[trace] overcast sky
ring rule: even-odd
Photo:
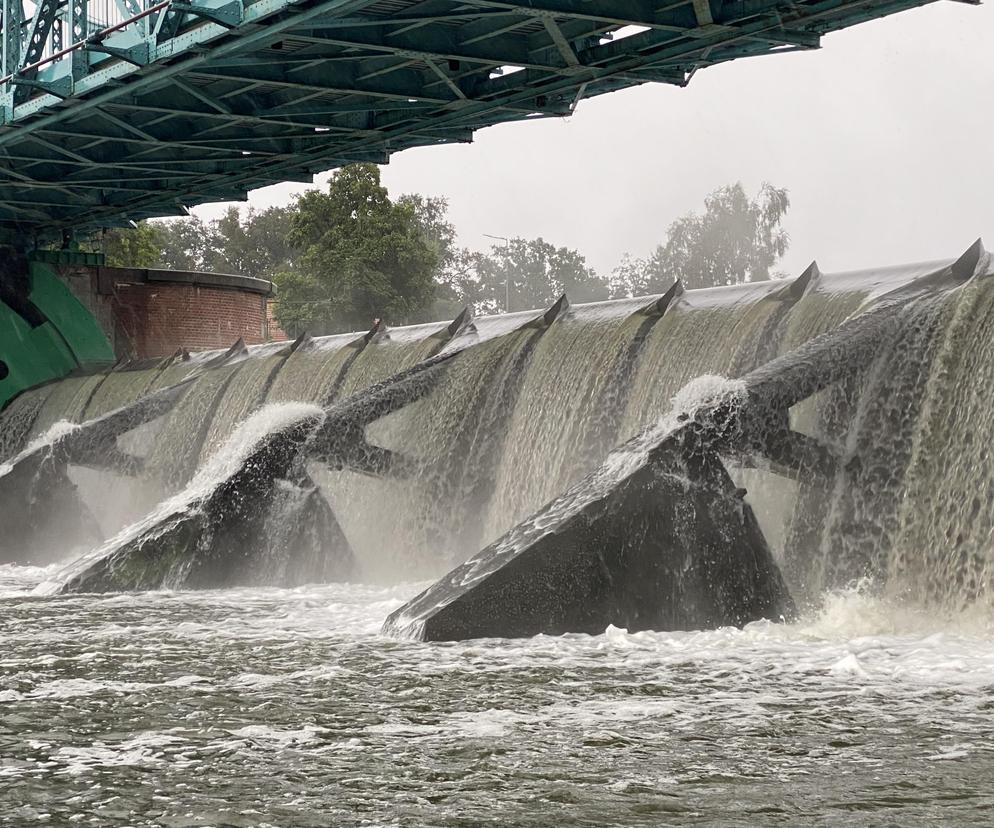
[[[610,272],[625,251],[644,256],[663,238],[671,220],[702,205],[704,196],[716,187],[741,180],[751,194],[765,181],[789,189],[792,205],[784,223],[793,241],[782,268],[797,274],[814,258],[825,271],[956,256],[980,235],[994,249],[994,5],[977,7],[944,0],[828,36],[819,51],[747,59],[700,71],[686,89],[651,84],[582,102],[571,118],[493,127],[477,133],[473,144],[408,150],[393,157],[382,176],[392,195],[413,191],[446,197],[462,244],[481,249],[493,243],[482,235],[537,237],[580,250],[600,273]],[[259,208],[286,203],[303,185],[281,185],[252,192],[248,203]],[[204,206],[195,211],[204,218],[216,216],[222,207]]]

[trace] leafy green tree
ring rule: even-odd
[[[557,247],[541,238],[530,240],[514,238],[504,245],[494,245],[487,256],[478,256],[474,263],[476,271],[476,303],[489,311],[509,312],[547,306],[565,292],[574,304],[608,298],[608,286],[586,263],[585,258],[577,251],[563,247]]]
[[[613,296],[629,296],[663,292],[679,277],[688,288],[702,288],[764,280],[778,276],[772,269],[789,247],[789,237],[781,225],[790,205],[788,191],[765,183],[755,198],[750,200],[740,182],[715,190],[706,197],[704,214],[690,213],[674,221],[669,227],[665,244],[659,246],[648,259],[625,258],[612,274],[611,291]]]
[[[433,300],[430,305],[411,317],[412,322],[426,322],[454,317],[468,304],[472,304],[472,299],[467,297],[473,292],[467,290],[467,279],[474,271],[473,254],[467,249],[458,247],[455,227],[447,218],[448,204],[446,198],[425,196],[420,194],[405,194],[398,199],[398,203],[412,208],[421,238],[436,252],[437,262],[434,274],[435,287]]]
[[[423,241],[434,249],[437,257],[437,274],[441,275],[451,266],[458,253],[456,242],[456,231],[454,225],[447,220],[448,200],[442,197],[432,197],[419,194],[404,194],[397,199],[397,204],[412,210],[415,224]]]
[[[157,226],[144,221],[131,228],[116,228],[104,230],[86,246],[104,253],[107,266],[142,268],[155,267],[159,264],[161,245],[161,235]]]
[[[295,212],[292,207],[273,207],[259,212],[251,208],[244,214],[236,207],[230,206],[223,216],[210,222],[208,240],[210,247],[205,254],[205,266],[209,271],[234,273],[257,278],[270,279],[275,273],[291,269],[300,250],[290,240]]]
[[[184,271],[208,271],[208,261],[214,261],[215,252],[220,243],[210,226],[197,217],[181,218],[157,223],[161,240],[160,263],[163,268]]]
[[[219,218],[207,223],[196,217],[166,221],[155,225],[160,229],[162,265],[173,269],[229,273],[269,279],[278,271],[291,269],[299,250],[289,240],[294,212],[294,207],[275,207],[260,211],[250,209],[243,214],[237,207],[232,206]]]
[[[354,164],[338,169],[331,179],[327,194],[316,190],[305,192],[296,202],[289,242],[302,251],[297,267],[276,274],[279,293],[275,314],[283,327],[295,330],[360,329],[368,326],[374,318],[384,318],[394,324],[402,324],[429,306],[434,296],[438,251],[425,240],[413,204],[391,201],[380,181],[379,168],[372,164]]]
[[[619,265],[614,268],[609,279],[609,287],[610,297],[614,299],[638,296],[663,292],[660,286],[666,282],[668,274],[658,272],[656,267],[657,261],[656,257],[646,258],[637,258],[625,253]]]

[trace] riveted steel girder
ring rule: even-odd
[[[742,57],[817,48],[824,33],[920,5],[931,0],[272,0],[116,0],[116,19],[96,21],[90,16],[91,0],[40,0],[33,16],[25,21],[21,0],[1,0],[3,16],[3,76],[0,83],[0,232],[40,235],[119,224],[136,218],[180,213],[183,206],[243,196],[250,189],[281,180],[308,181],[317,172],[357,160],[386,161],[392,153],[409,147],[469,141],[476,129],[509,121],[569,115],[580,99],[647,82],[685,85],[697,69]]]

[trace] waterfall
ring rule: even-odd
[[[24,392],[15,398],[0,414],[0,463],[13,457],[26,445],[32,432],[33,425],[48,397],[55,388],[50,384]]]
[[[989,283],[978,283],[953,296],[946,309],[941,338],[927,379],[911,443],[888,568],[889,581],[902,592],[920,600],[936,599],[947,605],[978,597],[989,603],[994,582],[994,515],[991,508],[994,491],[994,407],[991,397],[994,386],[994,294]]]
[[[207,372],[199,378],[171,413],[164,418],[147,459],[147,468],[163,485],[165,491],[175,492],[195,474],[203,445],[224,394],[230,382],[243,365],[236,364],[222,366]]]
[[[270,387],[287,357],[284,353],[248,359],[240,363],[227,383],[217,404],[215,414],[209,418],[209,425],[199,452],[200,462],[207,460],[230,435],[234,428],[262,404]]]
[[[35,437],[44,433],[53,425],[61,420],[72,422],[79,422],[92,397],[106,379],[108,374],[98,374],[90,376],[70,377],[54,384],[51,391],[47,396],[31,426],[30,436]]]
[[[296,401],[321,404],[329,402],[334,397],[343,369],[359,353],[354,334],[341,336],[327,337],[302,342],[287,359],[278,372],[266,396],[267,403]]]
[[[504,443],[508,410],[518,391],[531,348],[541,331],[525,329],[478,344],[459,357],[436,390],[422,401],[373,425],[368,431],[372,441],[412,459],[417,470],[411,482],[373,478],[351,472],[329,473],[316,469],[316,479],[323,484],[369,578],[378,580],[427,571],[436,572],[477,549],[483,529],[481,515],[492,492],[494,471]]]
[[[785,306],[775,295],[784,289],[783,283],[768,282],[688,292],[679,297],[648,334],[639,360],[627,406],[621,420],[619,440],[628,439],[654,420],[668,412],[674,395],[691,380],[702,375],[739,376],[764,361],[758,357],[764,342],[773,335],[770,323],[780,317]]]
[[[410,475],[384,478],[310,462],[307,470],[355,550],[360,580],[385,581],[437,575],[466,559],[549,502],[602,462],[611,449],[668,413],[678,392],[702,374],[737,378],[865,311],[886,296],[950,265],[934,263],[840,274],[820,273],[814,264],[797,283],[773,281],[629,300],[578,306],[544,320],[539,311],[478,319],[458,333],[442,323],[311,339],[221,353],[180,355],[166,363],[69,378],[19,395],[0,415],[0,461],[58,422],[91,419],[187,377],[197,378],[170,412],[118,438],[118,446],[146,459],[138,481],[75,468],[70,472],[105,533],[121,529],[119,515],[101,512],[100,496],[127,499],[132,488],[137,504],[179,493],[222,449],[239,424],[267,403],[292,402],[331,406],[448,348],[463,349],[428,396],[370,424],[366,432],[370,443],[400,454]],[[750,502],[791,587],[800,600],[816,600],[822,591],[866,576],[894,594],[952,607],[987,596],[993,583],[994,466],[989,455],[994,438],[994,280],[980,278],[953,292],[924,294],[908,306],[900,335],[859,375],[813,395],[790,410],[791,428],[820,442],[838,457],[832,470],[811,468],[785,476],[764,463],[728,458],[729,471]],[[318,493],[305,487],[286,491],[287,514],[293,514]]]
[[[434,338],[439,326],[419,325],[409,329],[386,334],[381,337],[374,337],[349,365],[338,391],[338,397],[345,397],[401,371],[432,355],[445,342]]]
[[[150,389],[158,374],[158,370],[122,370],[109,373],[92,394],[84,410],[80,415],[81,420],[93,419],[109,412],[135,400],[144,394]]]
[[[497,459],[494,488],[482,540],[489,543],[593,469],[616,442],[618,416],[629,389],[618,387],[616,381],[626,371],[621,362],[628,356],[628,347],[647,320],[625,305],[612,307],[580,309],[550,328],[536,344],[518,394],[508,414],[506,445]],[[523,477],[522,468],[530,468],[535,472]]]

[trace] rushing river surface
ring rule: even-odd
[[[754,624],[743,630],[633,635],[611,628],[602,635],[436,645],[393,640],[378,633],[384,617],[423,585],[387,588],[356,586],[40,598],[30,594],[46,570],[0,566],[0,825],[199,826],[335,826],[894,825],[973,825],[994,823],[994,627],[987,616],[942,619],[881,604],[855,591],[838,595],[794,625]]]

